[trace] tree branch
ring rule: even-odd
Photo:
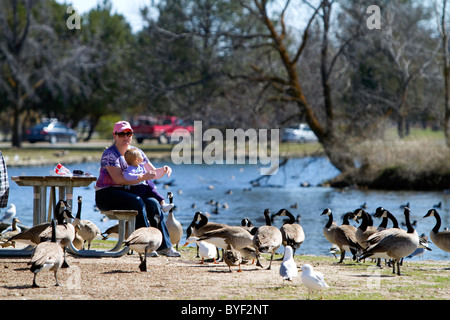
[[[306,46],[307,41],[309,37],[309,29],[311,25],[319,11],[322,5],[322,2],[321,2],[318,8],[315,9],[314,13],[309,20],[307,25],[305,29],[303,34],[302,41],[301,45],[300,45],[294,58],[292,61],[293,64],[296,64],[303,51]]]

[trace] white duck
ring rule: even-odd
[[[321,290],[327,288],[329,288],[328,284],[326,283],[324,279],[324,275],[320,272],[314,270],[312,266],[309,264],[304,264],[301,269],[302,273],[301,280],[302,278],[302,283],[303,283],[310,293],[314,291]]]
[[[291,281],[296,277],[298,276],[298,271],[297,266],[293,258],[293,250],[291,246],[286,246],[285,249],[283,261],[281,264],[279,272],[281,277],[282,277],[284,284],[284,280]]]
[[[205,258],[209,259],[213,259],[213,262],[216,263],[215,257],[217,249],[215,245],[214,244],[203,241],[199,241],[199,239],[200,238],[191,236],[192,237],[186,238],[186,243],[182,246],[186,246],[191,243],[196,243],[198,246],[199,250],[199,254],[202,259],[200,264],[204,264],[204,260]]]

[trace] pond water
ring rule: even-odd
[[[403,210],[399,206],[409,202],[412,214],[411,221],[417,220],[416,231],[428,235],[435,223],[435,218],[422,219],[428,210],[438,203],[442,202],[442,208],[438,210],[442,219],[442,228],[450,225],[450,194],[443,192],[349,190],[341,190],[318,186],[322,181],[336,176],[339,172],[324,158],[303,158],[291,160],[274,175],[260,180],[260,186],[254,187],[250,182],[260,177],[258,165],[172,165],[173,175],[169,178],[165,177],[159,180],[158,190],[165,197],[168,191],[174,192],[175,215],[185,229],[190,223],[196,211],[210,212],[210,221],[225,223],[231,225],[240,225],[240,221],[246,217],[251,219],[256,226],[264,225],[263,210],[269,208],[273,214],[282,208],[287,208],[294,216],[301,215],[301,224],[305,231],[306,239],[296,254],[328,255],[330,245],[321,232],[327,220],[326,216],[320,216],[324,208],[331,208],[334,214],[334,219],[340,224],[344,213],[355,209],[367,202],[367,212],[373,213],[377,207],[382,206],[389,210],[396,216],[400,223],[404,222]],[[10,181],[10,194],[9,203],[14,203],[17,207],[17,216],[24,225],[32,226],[32,187],[19,187],[15,182]],[[117,221],[101,222],[102,215],[95,209],[94,184],[88,187],[74,189],[74,199],[81,195],[83,199],[82,219],[93,220],[103,232]],[[8,176],[31,175],[52,175],[54,166],[42,167],[8,168]],[[98,177],[99,163],[84,163],[65,166],[72,171],[79,169]],[[431,244],[432,251],[425,253],[424,259],[449,260],[450,254]],[[219,213],[213,213],[215,206],[208,203],[212,200],[219,202]],[[281,227],[284,217],[277,217],[274,222],[274,226]],[[173,182],[169,188],[163,187],[166,182]],[[381,221],[374,218],[374,224],[378,225]],[[302,187],[302,183],[308,183],[310,187]],[[76,200],[72,211],[76,213]],[[159,163],[155,161],[156,166],[170,163]],[[359,225],[352,221],[355,226]]]

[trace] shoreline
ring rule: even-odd
[[[322,183],[337,189],[353,188],[358,189],[398,191],[403,190],[426,191],[442,191],[450,194],[450,172],[439,172],[431,170],[418,172],[401,166],[392,167],[366,168],[362,167],[339,175]],[[6,142],[0,142],[0,149],[5,157],[7,168],[20,167],[36,167],[49,165],[86,163],[99,161],[104,150],[112,144],[110,140],[95,140],[87,142],[80,142],[76,144],[62,143],[52,145],[48,143],[24,143],[21,149],[13,148]],[[325,156],[320,144],[283,144],[280,148],[280,159],[284,159]],[[173,145],[162,145],[155,143],[147,143],[145,144],[135,144],[135,146],[142,149],[150,159],[172,162],[171,154]],[[193,152],[192,159],[196,158]]]

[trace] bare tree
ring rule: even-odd
[[[13,122],[12,129],[12,146],[21,147],[22,137],[22,128],[21,123],[25,111],[37,105],[42,101],[41,96],[52,97],[54,105],[60,113],[65,101],[73,94],[73,88],[79,91],[88,90],[80,78],[96,66],[92,61],[92,52],[86,47],[79,43],[73,33],[58,33],[52,23],[55,19],[52,7],[48,2],[39,0],[14,0],[10,1],[0,1],[0,33],[5,41],[0,41],[0,90],[5,93],[7,105],[12,111]]]
[[[269,82],[280,94],[275,100],[296,103],[313,131],[318,137],[328,157],[335,167],[344,172],[356,167],[348,145],[344,136],[340,134],[337,122],[334,101],[332,81],[333,72],[345,47],[360,35],[359,26],[355,32],[351,34],[337,47],[331,45],[330,34],[332,10],[334,1],[325,0],[321,1],[319,6],[313,7],[309,2],[304,1],[312,12],[303,31],[302,39],[295,49],[291,49],[292,41],[285,20],[285,15],[291,4],[290,0],[285,1],[278,19],[270,17],[267,0],[253,0],[253,7],[246,1],[242,0],[241,4],[254,14],[259,16],[268,30],[273,47],[278,53],[284,72],[275,74],[273,70],[268,71],[254,65],[254,69],[258,75],[253,80]],[[320,17],[322,37],[320,51],[320,70],[323,101],[320,106],[312,105],[305,93],[303,88],[307,85],[299,74],[299,62],[307,47],[311,27]],[[323,120],[322,114],[326,115]]]
[[[399,80],[399,87],[396,98],[393,102],[397,125],[398,133],[401,138],[409,134],[409,130],[408,115],[410,107],[408,105],[408,96],[412,82],[420,77],[426,77],[426,70],[434,63],[436,55],[441,47],[441,43],[437,42],[429,49],[424,47],[428,36],[419,24],[426,16],[420,7],[413,10],[411,3],[405,3],[406,8],[400,5],[391,3],[385,13],[386,18],[382,30],[380,38],[382,47],[390,60]],[[409,9],[409,14],[405,16],[405,9]]]
[[[444,130],[446,141],[446,145],[450,148],[450,103],[449,99],[450,91],[449,84],[450,70],[448,46],[449,46],[448,33],[446,22],[447,8],[447,0],[442,0],[442,6],[439,11],[439,5],[437,0],[435,3],[436,11],[438,15],[440,10],[440,19],[438,16],[438,23],[439,29],[442,39],[442,52],[443,64],[442,68],[444,80]]]

